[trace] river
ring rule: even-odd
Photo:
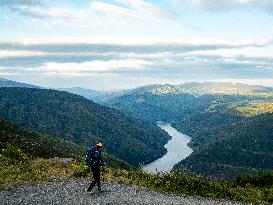
[[[165,146],[167,148],[167,152],[165,155],[158,159],[144,166],[143,169],[145,171],[154,173],[159,172],[170,172],[173,167],[173,166],[179,162],[184,159],[192,153],[192,149],[187,145],[190,141],[192,139],[188,136],[184,134],[179,132],[168,123],[166,123],[158,122],[157,125],[162,129],[166,131],[171,137],[171,138]]]

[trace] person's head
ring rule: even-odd
[[[102,143],[97,143],[96,145],[96,149],[97,148],[101,150],[103,146]]]

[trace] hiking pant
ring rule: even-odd
[[[93,181],[90,185],[87,191],[91,191],[91,190],[95,185],[96,183],[99,190],[100,188],[100,167],[92,167],[91,170],[92,171],[94,180]]]

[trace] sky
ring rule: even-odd
[[[97,90],[127,89],[148,84],[176,84],[195,81],[200,82],[214,81],[219,82],[226,81],[242,83],[264,85],[273,87],[273,0],[117,0],[0,0],[0,77],[46,87],[82,87]]]

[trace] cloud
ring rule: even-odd
[[[52,73],[110,73],[123,71],[124,72],[140,70],[144,70],[148,69],[149,66],[153,65],[153,63],[147,61],[135,59],[130,59],[126,60],[118,60],[100,61],[98,60],[89,62],[79,63],[48,63],[40,67],[34,69],[35,72]]]
[[[273,12],[273,1],[271,0],[220,0],[222,1],[216,0],[186,0],[186,2],[192,4],[192,5],[205,10],[218,12],[221,11],[226,11],[234,9],[249,8],[258,8],[271,12]],[[176,3],[181,3],[181,1],[177,0],[172,1]]]
[[[42,3],[42,1],[40,0],[0,0],[0,6],[9,6],[7,7],[16,6],[30,6],[41,5]]]
[[[26,15],[30,16],[34,18],[39,18],[41,17],[37,14],[30,11],[31,9],[36,8],[42,8],[43,4],[44,6],[43,0],[0,0],[0,9],[1,7],[5,7],[9,8],[12,11],[18,13],[22,15]]]
[[[117,0],[117,2],[130,6],[132,9],[140,15],[144,16],[148,18],[155,19],[170,19],[178,17],[178,14],[157,4],[142,0]]]
[[[99,12],[103,15],[105,16],[116,17],[121,18],[118,20],[123,20],[127,18],[136,20],[140,20],[147,23],[156,24],[160,22],[160,21],[169,20],[174,18],[177,16],[175,12],[171,12],[171,11],[158,5],[158,4],[148,2],[141,0],[117,0],[113,3],[109,3],[102,1],[93,1],[90,3],[90,7],[93,12]]]
[[[126,60],[110,60],[106,61],[98,60],[91,61],[80,63],[61,63],[49,62],[37,67],[20,67],[9,69],[2,67],[0,68],[0,72],[15,73],[27,73],[31,74],[35,73],[46,74],[50,73],[63,74],[75,74],[98,73],[105,73],[128,72],[136,72],[141,70],[145,70],[149,69],[149,67],[153,65],[153,62],[137,59],[128,59]]]
[[[150,18],[146,18],[145,16],[141,15],[136,11],[122,7],[114,5],[109,3],[101,2],[92,2],[90,5],[91,11],[97,12],[101,12],[102,15],[105,15],[110,17],[112,16],[120,18],[128,18],[136,20],[140,20],[149,23],[153,23],[154,20]]]
[[[263,78],[267,76],[273,76],[273,56],[272,54],[273,46],[267,46],[258,42],[224,42],[200,42],[194,41],[194,44],[186,43],[155,42],[146,44],[143,41],[138,44],[118,44],[114,44],[110,42],[102,44],[89,42],[65,42],[61,43],[46,41],[25,41],[21,42],[0,42],[0,74],[9,75],[71,75],[80,76],[96,74],[117,74],[123,76],[139,76],[149,78],[183,79],[234,78]]]
[[[111,3],[104,1],[90,1],[89,7],[76,7],[71,5],[67,3],[65,4],[53,5],[48,2],[39,0],[36,1],[32,0],[10,0],[12,1],[4,0],[0,0],[0,7],[5,6],[9,7],[11,11],[23,16],[38,20],[46,19],[50,19],[53,23],[61,23],[74,25],[91,26],[109,26],[114,23],[122,25],[122,22],[127,22],[131,20],[152,24],[156,24],[163,20],[173,19],[176,13],[171,12],[164,8],[154,3],[149,3],[142,0],[134,0],[130,1],[126,0],[118,0]]]
[[[263,57],[268,62],[272,57],[272,47],[267,47],[263,44],[259,42],[222,42],[192,41],[195,43],[185,42],[129,42],[127,45],[125,41],[117,42],[111,41],[104,43],[93,41],[87,42],[70,40],[65,42],[38,40],[34,41],[29,40],[16,42],[10,41],[0,41],[0,65],[7,68],[18,67],[24,67],[29,68],[42,66],[48,63],[83,63],[93,61],[99,61],[110,62],[113,60],[140,60],[154,64],[144,64],[148,67],[155,67],[163,65],[167,67],[181,64],[182,62],[197,66],[201,63],[211,63],[215,62],[219,63],[220,61],[227,62],[226,59],[238,57],[254,58],[261,62]]]
[[[207,50],[241,48],[255,47],[259,48],[263,48],[273,44],[272,40],[268,41],[266,40],[260,41],[229,41],[209,40],[195,39],[183,41],[176,41],[154,40],[145,41],[128,39],[114,39],[110,40],[98,39],[52,39],[24,39],[26,40],[10,41],[0,41],[0,49],[5,50],[12,50],[19,51],[17,50],[33,51],[56,52],[101,52],[105,53],[106,51],[115,52],[133,52],[142,53],[161,52],[186,51]]]

